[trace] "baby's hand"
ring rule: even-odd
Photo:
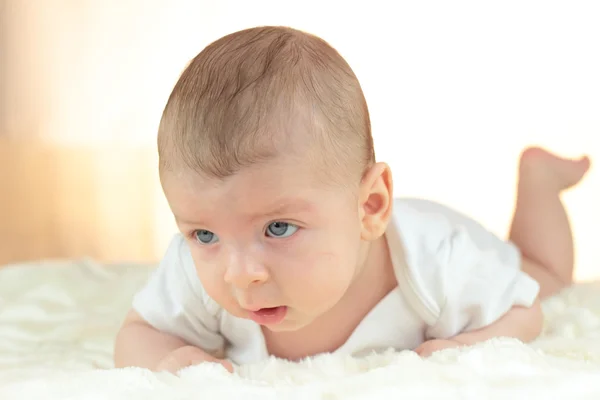
[[[464,344],[456,341],[450,340],[438,339],[434,339],[425,342],[418,346],[414,351],[418,354],[423,357],[428,357],[434,352],[448,348],[459,347],[464,346]]]
[[[210,355],[204,351],[194,346],[184,346],[170,353],[160,361],[156,368],[156,371],[167,371],[174,374],[178,371],[184,368],[206,362],[211,362],[218,363],[224,366],[229,372],[233,372],[233,365],[228,361],[219,359]]]

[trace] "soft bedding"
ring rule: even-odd
[[[528,346],[515,340],[495,339],[470,348],[445,350],[424,361],[411,352],[390,352],[359,359],[326,355],[295,364],[273,359],[260,364],[239,367],[233,376],[217,365],[201,365],[186,369],[178,376],[137,369],[111,369],[113,339],[134,293],[145,281],[154,266],[140,265],[101,265],[89,260],[75,262],[41,263],[9,266],[0,269],[0,400],[20,399],[239,399],[243,397],[266,399],[402,399],[425,398],[448,399],[554,399],[600,399],[600,283],[580,283],[543,303],[546,319],[543,336]]]

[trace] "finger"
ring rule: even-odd
[[[156,368],[156,372],[168,372],[174,374],[176,374],[182,367],[179,360],[175,357],[173,356],[169,356],[163,360]]]
[[[419,348],[415,349],[415,351],[418,355],[422,357],[426,357],[430,355],[431,354],[431,350],[424,347],[423,348]]]
[[[235,372],[234,371],[234,368],[231,362],[227,360],[219,360],[219,363],[224,366],[227,371],[231,373]]]
[[[168,356],[159,364],[158,371],[166,371],[175,374],[182,369],[194,365],[199,364],[203,362],[209,361],[205,355],[201,353],[192,352],[184,354],[175,352]]]
[[[204,362],[211,362],[220,364],[229,372],[233,373],[234,369],[232,363],[227,360],[223,360],[207,354],[204,353],[200,354],[196,354],[190,355],[187,365],[188,366],[200,364]]]
[[[413,352],[419,353],[423,351],[427,347],[426,342],[421,344],[412,350],[415,351]]]
[[[418,346],[414,351],[416,353],[420,356],[423,357],[427,357],[429,356],[435,351],[436,347],[435,345],[429,342],[424,342],[424,343]]]
[[[229,372],[233,373],[234,369],[232,364],[230,361],[218,358],[213,356],[209,356],[209,357],[204,359],[204,362],[211,362],[215,363],[220,364]]]

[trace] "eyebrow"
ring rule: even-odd
[[[293,199],[284,199],[276,202],[273,206],[269,207],[271,210],[267,212],[257,212],[249,215],[249,219],[253,220],[265,218],[272,218],[291,213],[306,213],[312,211],[314,208],[314,204],[305,200]],[[186,219],[179,218],[175,216],[176,223],[181,223],[187,225],[201,225],[204,223],[199,219],[194,221]]]
[[[306,200],[293,199],[293,200],[288,199],[284,199],[277,202],[274,206],[270,207],[271,211],[264,213],[258,213],[252,217],[255,218],[274,217],[289,213],[311,212],[314,209],[314,205]]]

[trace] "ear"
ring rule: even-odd
[[[384,163],[376,163],[366,171],[361,182],[359,190],[359,213],[362,227],[361,234],[361,239],[371,241],[377,239],[385,233],[392,212],[393,198],[393,184],[391,171],[388,165]]]

